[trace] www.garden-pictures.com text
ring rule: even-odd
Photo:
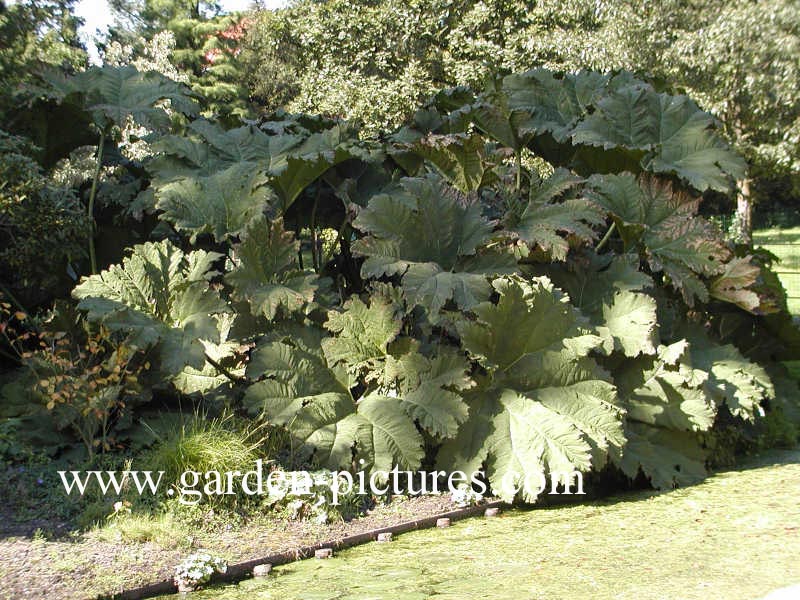
[[[271,470],[259,458],[251,471],[184,471],[177,482],[166,489],[169,496],[177,495],[180,504],[193,505],[200,503],[204,497],[235,495],[241,492],[249,496],[288,492],[294,496],[315,496],[315,479],[309,471],[293,471]],[[452,493],[466,485],[474,489],[476,493],[484,496],[489,492],[484,471],[478,471],[468,474],[462,471],[447,472],[443,471],[400,471],[396,465],[391,471],[359,471],[354,474],[346,471],[330,471],[328,482],[330,489],[329,498],[322,500],[338,507],[342,496],[352,494],[382,496],[388,494],[438,494],[444,492]],[[156,495],[161,487],[165,471],[124,470],[120,471],[58,471],[66,493],[83,495],[90,487],[95,486],[104,494],[119,494],[128,489],[135,490],[139,495],[148,494]],[[537,488],[541,494],[549,487],[549,494],[584,494],[582,472],[531,473],[524,475],[509,472],[492,492],[505,497],[512,497],[524,486],[528,489]]]

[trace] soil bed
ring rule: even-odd
[[[40,539],[22,534],[24,529],[16,525],[13,530],[4,532],[0,545],[0,600],[13,600],[23,598],[57,600],[76,600],[108,595],[143,586],[172,577],[174,566],[190,552],[182,543],[180,547],[170,548],[151,542],[135,544],[128,541],[110,542],[102,540],[95,530],[78,537],[53,540]],[[307,521],[293,521],[271,517],[220,533],[187,532],[187,536],[193,536],[192,547],[208,549],[233,564],[269,554],[293,551],[300,547],[338,539],[398,524],[410,520],[432,516],[455,509],[448,496],[427,496],[415,498],[399,499],[385,505],[379,504],[366,515],[351,521],[320,525]]]

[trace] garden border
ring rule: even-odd
[[[465,519],[480,514],[488,508],[500,507],[507,503],[500,500],[490,502],[400,523],[344,537],[339,539],[302,546],[294,550],[272,554],[228,566],[226,573],[213,576],[212,583],[232,583],[252,577],[252,570],[258,565],[266,563],[277,566],[313,557],[316,550],[324,548],[344,549],[376,540],[379,533],[399,534],[414,530],[436,527],[438,519],[448,518],[452,521]],[[171,579],[161,581],[116,593],[106,594],[97,597],[101,600],[141,600],[165,594],[177,593],[177,587]]]

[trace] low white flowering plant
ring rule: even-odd
[[[483,495],[475,491],[470,487],[463,483],[458,486],[459,487],[451,492],[451,498],[454,504],[462,508],[479,504],[484,500]]]
[[[227,570],[227,563],[219,557],[215,557],[208,553],[200,551],[192,554],[182,560],[176,567],[174,580],[179,589],[191,589],[208,582],[214,573],[225,573]]]
[[[277,479],[267,498],[267,503],[276,508],[284,508],[291,519],[310,519],[319,524],[324,524],[358,514],[363,507],[366,498],[360,497],[355,489],[346,488],[338,497],[338,505],[333,505],[333,476],[330,471],[318,470],[311,472],[298,472],[304,475],[293,478],[294,472],[287,472],[286,477]],[[296,485],[291,484],[296,481]]]

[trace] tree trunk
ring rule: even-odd
[[[748,244],[752,244],[752,201],[750,187],[751,181],[748,177],[738,182],[737,207],[737,211],[738,222],[740,229],[740,242]]]

